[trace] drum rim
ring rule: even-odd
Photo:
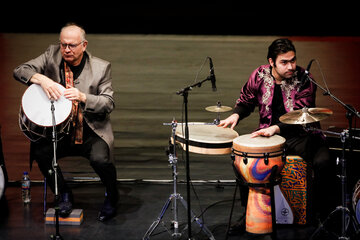
[[[248,142],[242,142],[240,143],[236,141],[237,139],[242,138],[249,137],[252,135],[250,134],[245,134],[239,136],[234,139],[233,138],[233,143],[234,147],[236,145],[240,147],[252,148],[253,149],[266,148],[270,148],[279,146],[283,146],[285,144],[286,140],[285,138],[277,134],[274,135],[269,137],[260,136],[254,137],[257,138],[261,138],[265,139],[276,138],[282,141],[269,145],[270,144],[256,145],[255,144]]]
[[[271,158],[280,156],[285,157],[286,150],[283,148],[280,149],[275,151],[261,152],[248,152],[237,150],[233,148],[232,149],[232,153],[237,156],[248,158]]]

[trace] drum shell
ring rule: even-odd
[[[273,232],[272,223],[272,216],[270,188],[274,186],[265,184],[269,182],[271,175],[274,179],[280,175],[285,163],[285,156],[284,151],[285,139],[279,136],[274,136],[266,138],[261,136],[254,138],[249,134],[240,136],[234,139],[232,150],[235,156],[234,163],[236,169],[249,186],[249,191],[246,214],[246,231],[255,234],[267,234]],[[272,176],[273,170],[277,165],[275,176]]]
[[[52,137],[53,126],[45,126],[39,125],[33,122],[28,118],[24,112],[22,107],[20,108],[19,119],[19,125],[21,130],[25,135],[27,137],[32,141],[37,141],[41,138],[44,138],[51,139]],[[62,122],[57,124],[55,128],[56,130],[57,135],[57,139],[63,138],[64,134],[69,134],[70,128],[70,114],[69,116],[66,120]]]

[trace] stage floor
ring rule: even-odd
[[[116,217],[104,223],[96,220],[97,215],[103,201],[103,188],[101,183],[75,183],[71,184],[75,197],[75,208],[83,209],[84,215],[84,222],[78,226],[60,225],[59,231],[61,236],[67,240],[97,239],[116,240],[124,239],[129,240],[138,240],[142,238],[151,225],[158,217],[165,203],[173,191],[173,185],[168,183],[161,184],[157,183],[119,183],[118,188],[121,196]],[[57,232],[54,225],[45,224],[43,213],[43,184],[36,184],[31,188],[32,200],[30,205],[23,205],[21,198],[21,186],[9,186],[6,191],[6,204],[1,207],[0,230],[0,239],[4,240],[23,239],[47,239]],[[201,218],[216,240],[226,239],[226,230],[228,225],[235,185],[231,183],[203,184],[194,184],[196,195],[191,190],[191,208],[197,217],[204,213]],[[277,235],[279,240],[297,240],[308,239],[315,230],[315,226],[299,225],[278,225]],[[174,217],[174,213],[170,206],[164,215],[163,220],[155,230],[149,239],[172,239],[170,233],[173,233],[169,226]],[[187,239],[187,230],[185,226],[187,222],[186,211],[182,204],[178,201],[178,215],[180,232],[184,233],[180,239]],[[197,224],[192,224],[193,238],[199,240],[208,239],[207,235],[203,233]],[[257,236],[245,234],[238,236],[229,236],[228,240],[237,239],[271,239],[269,235]],[[239,218],[244,211],[237,196],[233,213],[232,222]],[[178,193],[186,199],[186,184],[178,184]],[[48,207],[52,207],[53,194],[48,192]],[[318,239],[333,239],[328,235],[322,233]],[[163,226],[167,227],[169,232]]]

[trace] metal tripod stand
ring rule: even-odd
[[[340,177],[341,181],[342,197],[341,206],[339,206],[333,211],[330,214],[325,220],[315,231],[310,238],[311,240],[316,238],[320,231],[320,230],[324,229],[324,226],[331,217],[337,212],[341,212],[342,217],[341,228],[341,233],[337,236],[339,240],[349,240],[348,228],[351,222],[356,236],[357,240],[360,232],[360,227],[349,208],[346,200],[347,194],[347,160],[345,156],[346,142],[347,138],[349,141],[349,151],[352,152],[352,147],[351,141],[355,138],[352,134],[352,129],[353,117],[360,118],[360,113],[355,108],[348,104],[346,104],[336,97],[331,93],[326,85],[326,89],[320,85],[315,81],[307,74],[305,81],[309,80],[311,82],[324,91],[323,95],[329,96],[344,107],[346,111],[346,117],[348,120],[348,130],[344,130],[340,135],[341,140],[342,144],[342,157],[340,161],[341,167],[341,173]],[[308,68],[312,64],[310,63],[316,59],[310,61]],[[321,131],[324,132],[329,132],[327,131]]]
[[[177,191],[177,174],[178,176],[177,167],[177,160],[175,141],[175,135],[177,123],[174,119],[171,123],[164,123],[164,125],[171,125],[172,129],[172,135],[169,147],[168,153],[169,159],[169,163],[171,164],[173,172],[173,193],[169,197],[165,203],[158,217],[150,226],[143,237],[143,240],[148,240],[154,231],[160,223],[171,203],[172,203],[172,207],[174,216],[173,220],[171,222],[173,226],[173,232],[166,229],[169,234],[171,235],[172,239],[179,239],[183,234],[179,231],[178,212],[178,199],[187,211],[188,207],[187,202],[183,198]],[[195,221],[199,226],[204,233],[208,236],[210,240],[215,240],[215,239],[211,232],[195,214],[191,211],[192,220],[191,222]],[[183,229],[185,229],[189,226],[187,226]]]
[[[341,134],[335,133],[333,132],[320,130],[320,131],[336,135],[339,135],[342,143],[342,156],[340,160],[338,158],[338,164],[341,164],[341,175],[339,176],[341,180],[342,200],[341,205],[336,207],[336,209],[331,212],[325,220],[314,232],[311,236],[310,240],[316,239],[321,230],[326,230],[325,227],[328,221],[338,212],[340,212],[342,220],[341,223],[341,231],[340,235],[333,234],[340,240],[350,240],[350,237],[347,231],[349,230],[350,223],[352,223],[351,227],[353,227],[354,235],[359,236],[360,231],[360,227],[352,213],[349,209],[346,198],[347,198],[347,161],[345,157],[346,139],[357,138],[357,137],[349,135],[350,128],[349,130],[343,130]],[[306,128],[312,130],[317,130],[314,128]]]

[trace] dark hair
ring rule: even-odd
[[[268,48],[268,52],[267,59],[271,58],[275,63],[276,61],[276,59],[279,54],[281,54],[286,53],[290,51],[294,51],[295,54],[296,52],[295,47],[292,42],[292,41],[286,38],[281,38],[273,41],[271,45]]]

